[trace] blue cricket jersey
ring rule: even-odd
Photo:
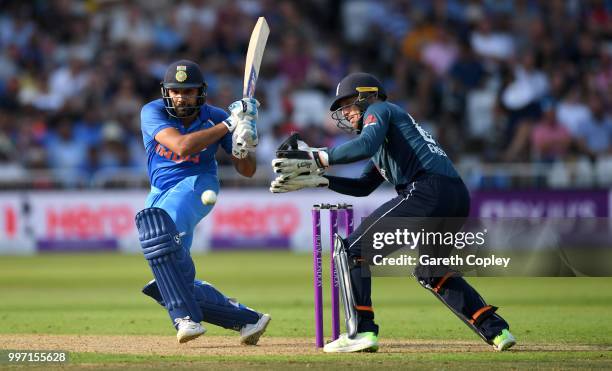
[[[157,99],[143,106],[141,113],[141,127],[144,144],[148,158],[148,173],[151,185],[161,190],[168,189],[187,177],[207,173],[217,176],[217,164],[215,155],[220,144],[227,153],[231,153],[232,141],[232,135],[228,133],[217,142],[209,146],[197,154],[185,156],[180,156],[159,143],[155,139],[156,134],[166,128],[172,127],[176,129],[183,135],[212,127],[226,119],[228,115],[223,109],[205,104],[201,108],[197,118],[193,121],[189,127],[185,128],[180,120],[169,115],[166,110],[162,99]]]

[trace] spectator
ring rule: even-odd
[[[82,179],[82,174],[81,170],[85,163],[84,159],[87,157],[87,145],[74,135],[72,122],[66,116],[58,122],[55,133],[49,136],[45,145],[46,149],[48,165],[54,172],[58,180],[69,186],[75,186],[79,184]]]
[[[321,82],[329,84],[328,87],[331,89],[335,88],[331,82],[335,81],[339,81],[348,74],[349,64],[349,59],[346,53],[344,53],[340,46],[336,44],[332,44],[327,47],[323,56],[317,59],[317,64],[323,75]]]
[[[102,123],[101,114],[98,108],[94,106],[86,110],[83,114],[81,119],[74,122],[74,134],[78,139],[89,147],[99,146],[102,141]]]
[[[564,159],[568,153],[572,140],[569,130],[558,122],[554,105],[548,102],[544,107],[542,120],[536,123],[531,134],[531,140],[532,156],[536,161],[551,162]]]
[[[563,136],[564,127],[583,152],[595,157],[607,151],[606,123],[612,100],[612,48],[607,40],[612,12],[606,2],[484,1],[364,1],[314,2],[312,7],[300,7],[296,1],[208,1],[204,0],[112,2],[53,1],[5,2],[0,20],[0,108],[5,112],[0,133],[0,157],[27,170],[66,166],[74,172],[79,158],[65,153],[79,153],[83,161],[89,157],[89,174],[104,166],[111,168],[143,160],[138,114],[141,103],[159,97],[159,83],[169,61],[185,58],[198,60],[202,64],[214,104],[224,106],[241,94],[244,53],[256,15],[265,15],[272,28],[258,83],[257,96],[262,102],[259,126],[262,140],[273,131],[281,137],[300,127],[322,145],[343,140],[342,134],[327,128],[326,97],[334,94],[336,81],[349,72],[365,69],[381,78],[392,101],[407,108],[419,121],[429,123],[451,156],[464,155],[467,149],[474,161],[529,160],[530,145],[534,159],[563,158],[568,149],[547,151],[547,139]],[[120,122],[122,148],[114,138],[102,146],[102,122]],[[540,119],[539,107],[543,98],[556,103],[556,125],[546,118]],[[598,94],[603,102],[586,104],[585,99]],[[262,153],[260,170],[270,161]],[[5,156],[13,147],[20,156]],[[274,141],[269,141],[265,153],[270,154]],[[466,133],[465,141],[456,139]]]
[[[489,60],[496,61],[501,61],[508,60],[514,56],[514,39],[509,33],[495,29],[491,19],[487,16],[483,16],[479,23],[477,28],[471,35],[471,44],[476,54]]]
[[[421,51],[421,59],[424,64],[431,68],[438,77],[442,77],[446,75],[448,71],[456,61],[458,53],[458,48],[456,43],[448,32],[444,26],[439,26],[436,31],[433,39],[424,45]]]
[[[61,66],[52,73],[49,78],[50,101],[58,101],[64,104],[68,100],[73,104],[72,99],[79,99],[84,97],[90,77],[87,68],[86,61],[77,56],[72,56],[67,66]]]
[[[281,40],[281,46],[280,55],[278,61],[278,72],[290,81],[294,85],[303,81],[305,77],[312,60],[311,56],[310,56],[307,43],[296,34],[284,34]]]
[[[99,155],[100,161],[100,167],[108,169],[130,167],[130,158],[128,148],[125,142],[124,130],[123,130],[118,122],[110,121],[104,124],[102,131],[102,143]]]
[[[143,103],[143,101],[136,92],[134,82],[131,77],[126,77],[120,80],[118,91],[115,94],[111,104],[112,112],[117,115],[125,115],[127,116],[139,114]]]
[[[12,162],[16,160],[17,150],[15,145],[11,138],[13,134],[11,119],[11,117],[9,113],[3,110],[0,110],[0,163]]]
[[[462,43],[460,46],[457,58],[451,67],[449,72],[451,80],[455,83],[456,89],[464,94],[468,91],[479,88],[485,76],[486,72],[482,63],[479,58],[477,58],[471,47],[468,43]]]
[[[420,52],[423,46],[435,39],[437,30],[435,26],[431,22],[426,19],[426,15],[416,11],[413,15],[414,26],[406,35],[402,41],[402,51],[404,56],[410,60],[418,60]]]
[[[594,159],[600,156],[612,154],[612,118],[606,111],[602,99],[596,95],[592,95],[589,100],[589,107],[592,114],[588,120],[581,126],[577,136],[580,150],[591,158]]]
[[[504,161],[526,160],[526,153],[525,149],[528,144],[533,122],[540,117],[540,101],[548,93],[548,79],[542,72],[535,68],[535,62],[533,54],[529,53],[525,53],[521,57],[519,62],[514,64],[513,75],[513,80],[502,90],[501,101],[508,113],[508,118],[506,132],[506,136],[510,141],[503,157]]]
[[[535,62],[533,54],[527,53],[521,57],[520,62],[514,64],[513,73],[514,77],[512,82],[507,86],[502,93],[501,99],[505,107],[511,111],[511,121],[516,122],[526,118],[532,118],[539,113],[539,101],[548,91],[548,78],[539,70],[535,68]]]
[[[567,128],[573,136],[579,136],[582,128],[591,120],[591,112],[588,106],[582,100],[582,94],[578,85],[575,85],[570,88],[560,103],[557,108],[557,117],[561,124]]]

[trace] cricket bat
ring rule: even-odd
[[[252,32],[250,39],[246,57],[245,70],[243,86],[243,97],[253,98],[261,63],[266,44],[270,31],[269,27],[264,17],[259,17],[259,18]]]

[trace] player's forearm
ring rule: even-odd
[[[357,179],[353,178],[338,177],[325,175],[324,177],[329,180],[329,184],[328,188],[338,193],[359,197],[365,197],[372,193],[382,182],[376,180],[362,177]]]
[[[214,127],[181,136],[178,141],[178,155],[185,156],[195,154],[200,152],[210,145],[215,143],[221,139],[228,131],[227,127],[224,125],[215,125]]]
[[[233,159],[234,166],[238,172],[240,174],[246,177],[251,177],[255,174],[257,166],[255,153],[250,153],[246,158],[240,159],[232,156],[232,161]]]
[[[351,163],[370,158],[376,153],[377,148],[370,143],[363,137],[359,137],[343,144],[328,151],[328,161],[330,166],[333,165]]]

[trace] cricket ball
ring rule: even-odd
[[[207,190],[202,193],[201,198],[202,201],[204,205],[214,205],[216,202],[217,196],[215,192],[211,190]]]

